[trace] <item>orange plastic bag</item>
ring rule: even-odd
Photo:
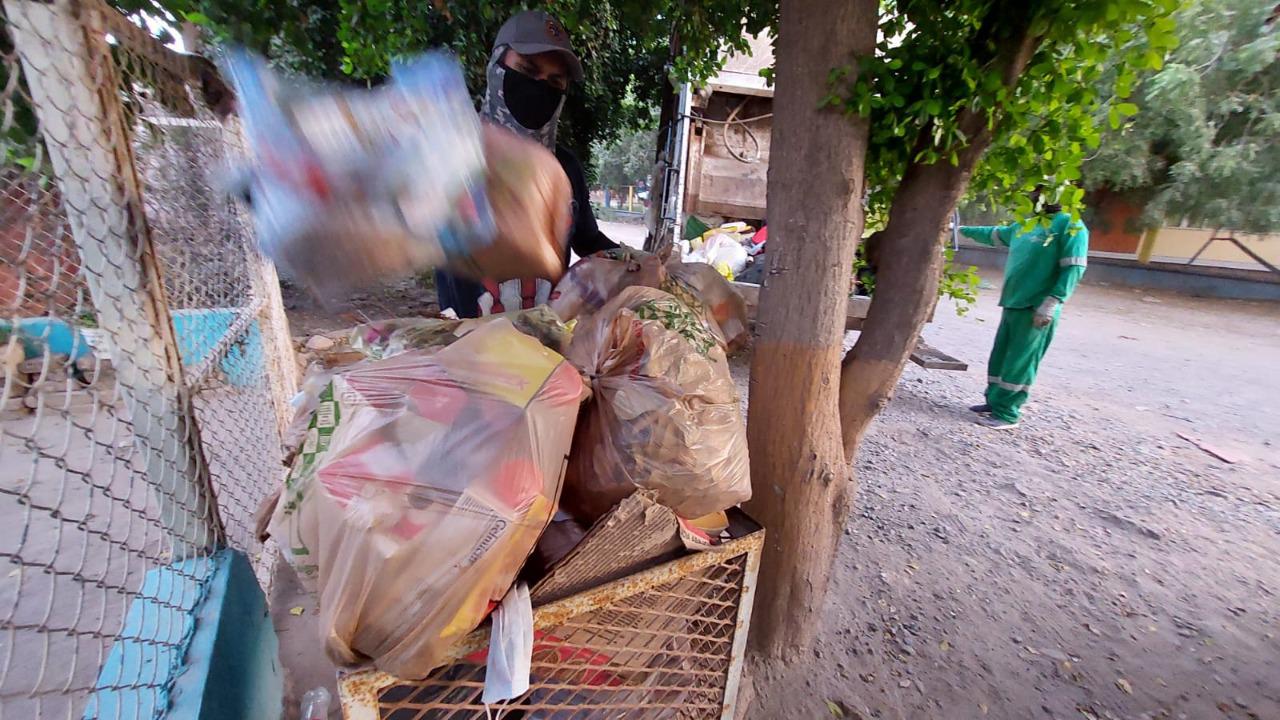
[[[314,581],[320,600],[320,625],[327,653],[337,663],[347,665],[371,660],[382,670],[406,678],[422,678],[438,665],[449,646],[475,628],[507,591],[555,511],[564,464],[585,390],[579,373],[561,357],[501,319],[482,324],[446,347],[407,351],[387,359],[365,361],[339,372],[319,391],[304,439],[270,523],[270,532],[304,580]]]
[[[751,497],[747,447],[738,394],[719,339],[704,317],[669,294],[654,288],[628,287],[596,313],[580,319],[566,356],[590,379],[593,399],[579,423],[566,475],[563,508],[585,523],[599,518],[638,487],[654,490],[657,501],[689,519],[729,508]]]

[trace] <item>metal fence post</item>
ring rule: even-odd
[[[208,551],[220,542],[222,532],[188,396],[182,380],[182,366],[146,222],[119,90],[120,80],[96,4],[65,1],[2,0],[51,165],[56,175],[72,234],[86,271],[83,275],[97,311],[97,322],[117,350],[115,360],[118,385],[134,427],[133,439],[159,506],[161,518],[172,540],[175,559]]]

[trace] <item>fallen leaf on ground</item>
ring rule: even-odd
[[[1131,684],[1125,678],[1120,678],[1115,681],[1116,686],[1124,692],[1131,695],[1133,692]]]
[[[289,613],[294,616],[299,616],[303,615],[305,611],[304,607],[300,606],[297,606],[290,608]]]
[[[825,701],[827,708],[832,716],[839,718],[844,717],[844,713],[841,707],[836,703],[829,699]]]
[[[944,653],[950,650],[951,646],[949,642],[944,640],[939,643],[939,647]]]
[[[983,715],[988,715],[988,706],[983,703],[979,703],[979,709]]]

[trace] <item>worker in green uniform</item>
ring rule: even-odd
[[[987,245],[1000,244],[1009,247],[1000,302],[1003,312],[988,365],[988,383],[984,403],[970,408],[981,415],[977,423],[993,429],[1012,429],[1019,425],[1022,407],[1034,382],[1038,367],[1051,342],[1063,303],[1068,300],[1086,270],[1089,232],[1082,222],[1074,220],[1056,204],[1046,204],[1039,206],[1049,222],[1037,217],[1021,223],[998,226],[962,226],[959,231],[968,238]]]

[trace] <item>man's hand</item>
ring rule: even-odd
[[[1037,328],[1043,328],[1048,326],[1053,322],[1056,311],[1061,302],[1058,298],[1050,296],[1045,298],[1035,311],[1033,319],[1033,325]]]

